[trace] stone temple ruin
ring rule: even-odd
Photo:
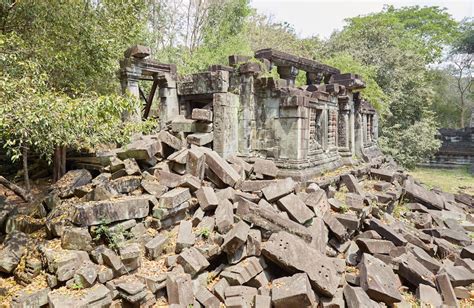
[[[175,66],[147,60],[147,48],[133,47],[122,62],[121,78],[124,89],[146,100],[145,110],[123,116],[131,121],[150,116],[159,118],[161,129],[149,135],[135,135],[132,142],[87,158],[81,168],[70,170],[57,182],[46,188],[33,202],[17,202],[12,194],[5,198],[0,195],[0,307],[25,308],[99,307],[182,308],[289,308],[312,307],[332,308],[421,307],[472,307],[474,284],[474,198],[467,193],[449,193],[423,186],[390,159],[379,155],[376,146],[377,119],[373,108],[356,93],[364,84],[356,75],[339,73],[336,69],[308,60],[270,50],[256,52],[259,61],[232,56],[229,67],[213,66],[209,71],[177,79]],[[365,158],[350,168],[343,168],[307,179],[318,172],[353,162],[352,155]],[[298,88],[294,84],[298,69],[306,71],[308,85]],[[139,80],[152,80],[151,90],[147,96],[140,88]],[[284,79],[272,79],[265,73],[272,64]],[[161,103],[154,104],[155,92]],[[92,168],[92,161],[101,166]]]
[[[157,63],[149,58],[149,48],[136,45],[127,51],[121,63],[120,76],[123,90],[146,100],[144,116],[157,116],[162,129],[170,123],[172,131],[184,133],[191,142],[197,145],[209,145],[224,158],[235,154],[251,162],[257,157],[273,160],[280,169],[280,176],[290,176],[301,179],[307,179],[319,173],[354,162],[354,156],[368,160],[381,155],[376,146],[378,126],[377,114],[371,104],[363,99],[358,91],[366,86],[358,74],[342,73],[337,69],[314,61],[271,49],[261,49],[254,54],[257,61],[249,57],[229,56],[229,66],[211,65],[208,71],[177,78],[175,65]],[[150,93],[146,98],[139,86],[140,79],[153,81]],[[294,84],[300,70],[306,73],[306,85],[299,87]],[[267,76],[273,66],[277,71],[281,79]],[[158,89],[159,102],[155,94]]]

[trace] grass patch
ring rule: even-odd
[[[440,169],[418,167],[409,172],[413,177],[421,182],[429,188],[437,187],[446,192],[455,193],[462,191],[469,194],[474,195],[474,176],[470,174],[467,168],[447,169]]]

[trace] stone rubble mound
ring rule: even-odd
[[[409,307],[416,301],[424,305],[458,307],[471,301],[474,279],[474,247],[470,236],[474,230],[473,197],[465,194],[455,195],[425,188],[390,161],[362,165],[304,183],[296,182],[290,178],[278,178],[278,169],[271,160],[258,159],[251,164],[236,156],[223,158],[207,147],[198,146],[166,131],[156,135],[142,136],[127,146],[108,153],[110,162],[103,172],[93,177],[88,170],[71,170],[55,185],[44,199],[29,206],[28,210],[5,206],[0,212],[0,226],[5,233],[0,248],[0,300],[9,296],[10,307],[202,307],[350,307]],[[21,288],[8,285],[12,277]]]

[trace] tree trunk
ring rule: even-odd
[[[25,190],[13,183],[9,181],[5,178],[2,176],[0,176],[0,184],[4,186],[12,191],[17,195],[27,202],[31,201],[32,199],[31,195],[28,194]]]
[[[53,182],[57,182],[66,172],[66,148],[64,147],[56,147],[54,152],[53,167]]]
[[[28,194],[30,191],[30,185],[28,169],[28,151],[27,147],[23,147],[22,150],[23,166],[24,178],[25,188]]]

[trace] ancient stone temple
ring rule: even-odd
[[[271,49],[258,50],[253,58],[233,55],[229,57],[229,66],[213,65],[207,71],[185,76],[178,76],[175,65],[157,63],[149,58],[149,49],[142,46],[134,46],[125,52],[125,59],[121,61],[120,79],[124,90],[145,100],[144,117],[152,116],[157,118],[162,129],[168,129],[181,134],[196,145],[208,145],[225,158],[235,154],[249,161],[259,158],[272,159],[280,169],[281,176],[290,176],[303,179],[353,162],[357,159],[369,160],[380,155],[376,145],[378,125],[377,114],[371,104],[362,98],[359,91],[365,87],[363,80],[355,73],[342,73],[337,69],[314,61]],[[139,80],[148,80],[153,82],[150,93],[146,96],[139,87]],[[295,81],[301,70],[306,74],[306,84],[299,87]],[[270,73],[275,67],[279,78]]]

